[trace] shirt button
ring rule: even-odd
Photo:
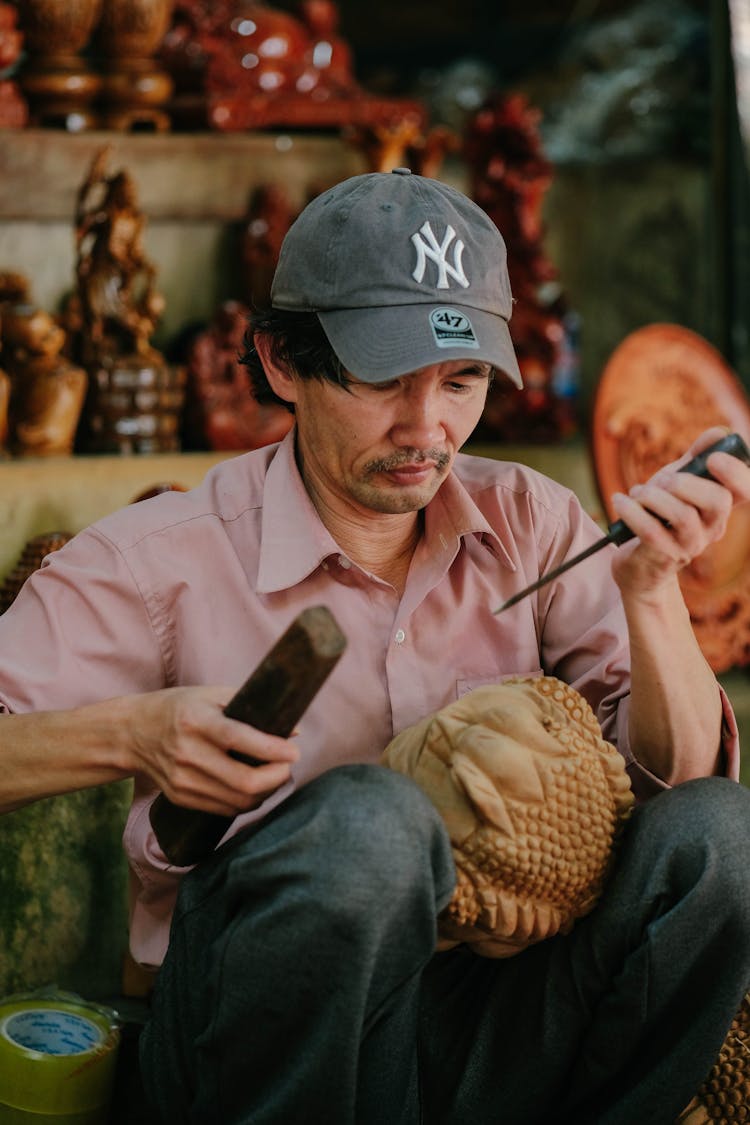
[[[349,569],[352,565],[349,559],[344,556],[339,556],[338,561],[340,566],[344,569]]]
[[[405,639],[405,633],[402,629],[398,629],[395,634],[394,639],[397,644],[402,644]]]

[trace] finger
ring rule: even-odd
[[[667,490],[674,496],[697,510],[704,528],[713,534],[723,534],[732,509],[733,497],[731,490],[725,487],[721,482],[694,477],[687,474],[677,472],[671,481],[667,482]]]
[[[654,504],[660,503],[659,498],[663,493],[664,498],[663,503],[669,504],[667,497],[671,496],[680,503],[697,510],[702,521],[708,525],[725,520],[731,509],[733,499],[730,491],[720,482],[697,477],[681,472],[672,472],[662,474],[643,485],[631,488],[630,495],[648,508],[654,509]],[[671,514],[667,514],[666,518],[673,522]]]
[[[200,747],[204,744],[223,750],[225,757],[231,749],[262,761],[296,761],[299,755],[296,745],[288,740],[262,731],[238,720],[226,716],[220,705],[221,689],[207,689],[201,692],[189,688],[189,692],[183,691],[177,699],[174,721],[178,754],[180,745],[187,750],[194,746]]]
[[[211,733],[216,735],[215,742],[227,751],[231,750],[264,761],[277,761],[296,762],[299,757],[299,750],[293,741],[263,732],[239,720],[228,718],[222,714],[212,726]]]
[[[711,445],[725,437],[731,432],[730,427],[717,425],[709,428],[702,432],[692,443],[683,455],[675,464],[684,464],[693,457],[707,448]]]
[[[174,804],[231,817],[258,806],[268,796],[291,779],[291,767],[289,763],[271,763],[255,767],[235,763],[230,782],[214,773],[196,769],[192,770],[178,769],[169,776],[162,788],[165,793]]]
[[[700,528],[700,521],[697,511],[661,489],[649,489],[647,499],[641,504],[641,488],[646,494],[646,486],[640,486],[638,498],[618,493],[612,497],[614,509],[642,543],[656,549],[681,565],[690,560]]]
[[[742,502],[750,500],[750,466],[740,459],[727,453],[718,452],[710,455],[707,461],[707,467],[714,479],[728,489],[734,502]]]

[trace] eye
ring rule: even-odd
[[[447,380],[445,385],[451,393],[464,395],[474,393],[486,387],[486,378],[480,374],[465,376],[455,376]]]
[[[369,384],[363,384],[367,390],[376,393],[381,393],[390,391],[399,386],[399,380],[394,379],[388,381]]]

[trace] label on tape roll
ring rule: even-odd
[[[107,1106],[113,1085],[119,1035],[116,1013],[102,1006],[89,1003],[72,994],[45,990],[44,994],[16,995],[0,1001],[0,1123],[4,1120],[4,1109],[17,1112],[55,1117],[62,1122],[68,1115],[85,1114]]]
[[[71,1055],[90,1050],[100,1044],[103,1038],[102,1031],[88,1018],[63,1009],[49,1008],[18,1012],[0,1022],[0,1033],[13,1043],[32,1051],[47,1055]]]

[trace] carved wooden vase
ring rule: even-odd
[[[149,454],[181,451],[180,422],[184,403],[186,374],[184,367],[168,363],[157,349],[149,348],[144,352],[104,356],[99,364],[89,367],[90,384],[76,447],[82,452],[132,454]]]
[[[73,131],[96,127],[98,120],[92,108],[93,101],[98,96],[101,84],[99,76],[92,72],[80,55],[90,39],[101,12],[102,0],[25,0],[19,7],[19,19],[29,57],[20,75],[20,84],[29,101],[32,123],[47,126],[58,126]]]
[[[103,0],[103,8],[97,36],[99,48],[106,61],[101,94],[105,105],[105,124],[112,129],[148,129],[163,131],[170,128],[170,118],[164,107],[173,92],[173,80],[153,59],[163,40],[171,20],[173,0]]]

